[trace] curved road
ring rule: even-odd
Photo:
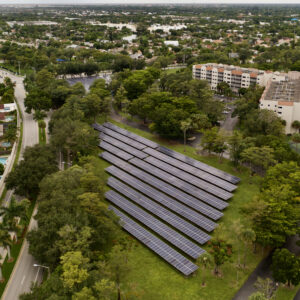
[[[28,252],[28,242],[24,240],[19,256],[13,271],[1,299],[4,300],[17,300],[22,293],[29,292],[32,282],[40,282],[42,279],[42,273],[40,269],[32,266],[36,262],[32,256]],[[37,144],[39,140],[37,123],[33,119],[32,115],[25,112],[24,101],[25,95],[25,91],[23,83],[23,78],[15,76],[7,72],[0,71],[1,75],[7,76],[16,82],[15,95],[21,110],[23,117],[23,136],[20,160],[21,159],[25,148]],[[29,230],[36,226],[36,221],[32,218],[29,225]],[[13,191],[8,191],[5,201],[9,201]]]

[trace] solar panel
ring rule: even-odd
[[[155,176],[165,181],[186,192],[216,208],[221,210],[227,207],[228,203],[223,201],[212,195],[207,193],[188,183],[157,168],[148,163],[137,158],[132,158],[134,159],[129,160],[130,163]]]
[[[108,128],[126,136],[143,144],[149,147],[153,148],[157,148],[159,145],[156,143],[150,140],[135,134],[131,132],[117,126],[111,123],[107,122],[102,125]]]
[[[189,237],[201,244],[206,243],[210,238],[210,236],[188,222],[184,220],[175,214],[171,212],[162,206],[151,200],[140,193],[131,188],[120,181],[113,177],[109,177],[107,184],[112,188],[113,188],[140,206],[149,211],[154,215],[157,216],[167,223],[168,223]]]
[[[101,141],[99,145],[99,147],[121,158],[127,161],[128,160],[132,158],[134,157],[128,153],[123,151],[118,148],[113,146],[110,144],[103,141]]]
[[[217,196],[223,199],[223,200],[227,200],[232,197],[232,194],[207,182],[192,175],[188,173],[170,165],[160,160],[155,158],[155,157],[150,156],[146,158],[145,157],[145,161],[173,175],[190,183],[197,187],[201,188],[201,189]]]
[[[141,242],[178,270],[182,273],[187,276],[194,272],[199,268],[195,264],[190,261],[178,252],[165,243],[130,218],[128,217],[115,207],[111,206],[110,205],[110,209],[113,210],[116,215],[120,217],[122,227],[128,232],[135,237]]]
[[[157,150],[165,154],[170,156],[187,163],[199,169],[204,171],[221,178],[234,184],[238,183],[240,180],[239,178],[221,170],[217,169],[199,161],[172,150],[165,147],[159,146]]]
[[[107,135],[108,135],[135,148],[139,150],[141,150],[147,147],[147,146],[136,141],[114,131],[110,129],[100,125],[99,127],[98,125],[99,130]]]
[[[107,152],[100,153],[102,158],[115,165],[134,176],[147,183],[147,186],[139,186],[141,192],[149,196],[159,202],[158,198],[153,197],[160,192],[152,188],[148,190],[149,185],[151,185],[164,193],[160,193],[161,198],[165,201],[171,199],[170,197],[166,198],[168,196],[161,196],[165,194],[169,195],[181,202],[211,218],[216,220],[223,216],[223,213],[202,202],[197,199],[166,183],[160,180],[155,177],[148,174],[121,160]],[[201,227],[210,232],[215,228],[216,224],[210,220],[206,218],[195,212],[194,211],[195,215],[190,214],[185,207],[181,207],[182,211],[182,212],[186,211],[186,214],[181,213],[184,217],[190,220]],[[107,172],[112,172],[114,167],[112,166],[106,169]],[[172,207],[171,202],[167,204],[168,207]],[[132,187],[137,188],[136,185]],[[176,206],[178,210],[180,207]],[[191,213],[194,210],[190,210]],[[124,174],[128,175],[127,173]],[[137,184],[138,182],[134,183]]]
[[[204,171],[198,169],[186,163],[182,162],[177,159],[158,151],[148,147],[143,150],[143,151],[152,156],[165,162],[189,173],[215,185],[224,189],[230,192],[236,189],[236,186],[228,182],[208,173]]]
[[[130,146],[109,136],[103,133],[101,133],[100,136],[101,140],[113,145],[114,146],[119,148],[124,151],[129,153],[137,157],[142,159],[148,156],[149,155],[145,153]]]
[[[196,259],[205,252],[205,251],[191,241],[186,238],[171,228],[137,206],[129,201],[125,198],[116,192],[112,190],[105,193],[105,198],[111,202],[139,221],[155,232],[169,242],[193,258]]]
[[[96,130],[100,131],[100,127],[101,125],[97,123],[93,123],[95,124],[92,124],[92,127]]]

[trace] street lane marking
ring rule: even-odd
[[[21,280],[21,285],[23,285],[24,281],[26,276],[24,274],[22,281]]]
[[[34,283],[36,283],[40,269],[40,267],[38,267],[38,270],[35,278]]]

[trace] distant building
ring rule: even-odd
[[[179,46],[179,42],[175,40],[166,40],[168,41],[164,41],[164,44],[167,46],[175,46],[175,47]]]
[[[257,85],[266,86],[268,81],[272,78],[273,73],[271,72],[258,70],[253,68],[243,68],[235,66],[224,65],[222,64],[209,63],[201,65],[193,65],[193,78],[198,79],[207,80],[213,90],[217,90],[217,85],[222,82],[227,82],[230,87],[234,92],[238,92],[239,88],[248,88],[252,85]]]
[[[260,100],[260,109],[266,109],[273,111],[286,122],[285,133],[288,134],[295,133],[296,129],[292,128],[292,123],[296,120],[300,121],[300,80],[298,74],[298,79],[292,79],[291,76],[287,76],[284,81],[274,81],[270,80],[266,87],[262,96]]]

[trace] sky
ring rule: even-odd
[[[157,4],[172,3],[177,4],[175,3],[183,4],[187,3],[202,4],[218,3],[229,4],[245,4],[249,3],[258,4],[266,3],[271,4],[300,4],[300,0],[240,0],[0,0],[0,4],[10,4],[8,5],[17,4],[67,4],[71,5],[78,4],[76,5],[85,4],[132,4],[130,3],[139,4],[150,4],[152,3]]]

